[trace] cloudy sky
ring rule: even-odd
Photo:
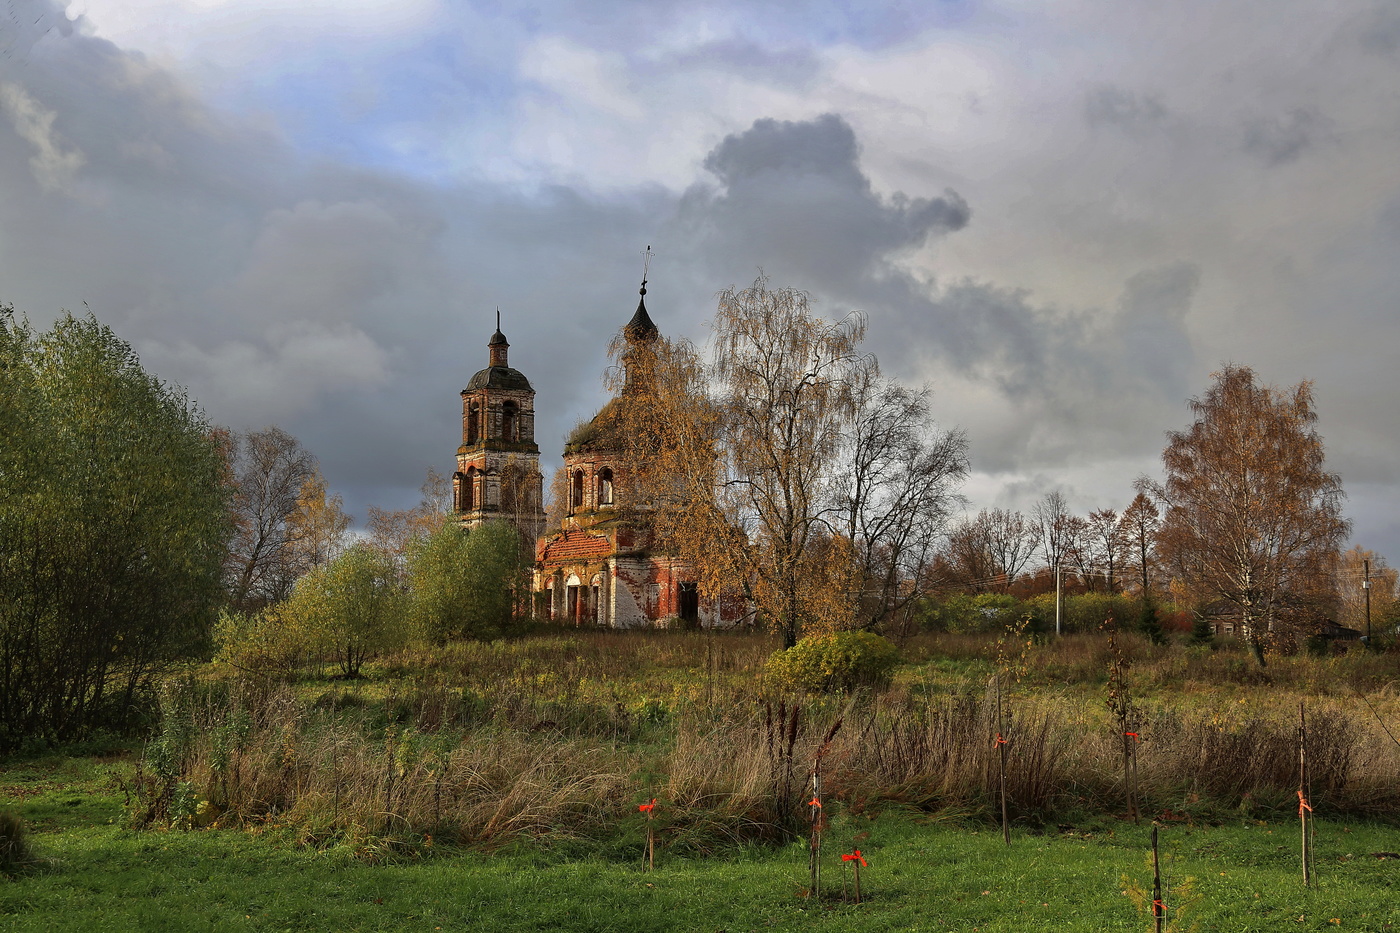
[[[546,473],[557,464],[564,434],[601,404],[605,343],[634,310],[644,247],[654,248],[647,305],[663,331],[703,341],[716,291],[756,276],[810,290],[822,314],[867,313],[870,346],[891,374],[933,387],[939,421],[966,430],[975,472],[966,488],[974,506],[1025,507],[1057,488],[1077,511],[1126,505],[1135,476],[1158,473],[1165,432],[1188,424],[1187,402],[1225,361],[1251,366],[1269,384],[1313,380],[1330,467],[1342,475],[1357,542],[1400,561],[1400,9],[1392,0],[950,0],[917,4],[654,0],[474,0],[0,0],[0,297],[43,326],[61,309],[89,309],[137,347],[147,368],[190,389],[212,419],[240,430],[278,423],[309,446],[352,512],[410,505],[427,467],[450,472],[460,435],[459,390],[485,360],[498,305],[514,365],[534,381]]]

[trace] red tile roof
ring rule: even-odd
[[[546,562],[563,562],[597,560],[611,555],[614,550],[613,544],[608,537],[578,532],[570,533],[566,531],[548,543],[545,547],[541,559]]]

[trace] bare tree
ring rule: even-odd
[[[980,511],[976,517],[959,522],[949,533],[943,557],[959,585],[975,591],[1007,591],[1039,547],[1039,526],[1018,512],[997,509]]]
[[[1111,594],[1119,591],[1118,573],[1123,561],[1125,543],[1116,511],[1111,509],[1101,509],[1090,512],[1083,526],[1083,536],[1080,554],[1084,557],[1081,571],[1091,592],[1097,588],[1098,581],[1102,579],[1105,590]]]
[[[451,480],[429,467],[420,490],[420,502],[410,509],[389,511],[372,506],[368,509],[368,528],[371,544],[390,559],[402,571],[410,544],[413,540],[430,536],[447,523],[451,513],[452,491]]]
[[[1040,530],[1039,536],[1041,548],[1052,576],[1074,562],[1076,551],[1081,547],[1082,519],[1078,519],[1069,512],[1063,493],[1057,490],[1049,493],[1035,505],[1033,516]]]
[[[297,510],[304,485],[316,472],[316,459],[296,438],[280,428],[273,426],[233,438],[231,471],[234,483],[233,514],[236,531],[229,550],[226,576],[233,605],[243,608],[262,606],[286,598],[301,571],[295,549],[297,534],[290,521]]]
[[[1350,525],[1341,516],[1342,485],[1338,476],[1325,470],[1322,437],[1316,432],[1311,383],[1305,381],[1287,391],[1256,385],[1252,369],[1231,364],[1215,375],[1208,393],[1190,402],[1194,423],[1184,431],[1170,432],[1163,458],[1167,479],[1155,491],[1165,510],[1159,544],[1173,569],[1203,604],[1215,600],[1232,607],[1261,664],[1267,644],[1279,636],[1290,637],[1327,594],[1330,570]]]
[[[845,591],[852,627],[873,628],[923,595],[919,577],[944,531],[951,509],[963,501],[955,490],[967,474],[966,439],[961,431],[941,432],[933,424],[929,409],[929,389],[913,391],[882,377],[873,358],[869,358],[852,371],[854,418],[836,477],[836,511],[834,529],[851,547]]]
[[[1006,581],[992,551],[987,526],[984,520],[987,513],[983,511],[975,518],[965,518],[959,521],[949,530],[944,548],[939,555],[949,577],[949,582],[972,592],[982,592],[995,587],[999,588],[1005,585]]]
[[[979,521],[985,525],[988,546],[991,551],[997,571],[1005,577],[1004,588],[1008,589],[1029,562],[1040,543],[1040,530],[1038,525],[1026,519],[1020,512],[997,509],[979,514]]]
[[[721,292],[707,361],[687,342],[624,334],[613,346],[612,384],[622,390],[611,414],[628,449],[630,500],[644,504],[643,514],[632,516],[654,529],[658,547],[686,562],[697,573],[700,592],[709,597],[740,591],[789,647],[807,630],[874,625],[904,604],[956,497],[953,489],[966,471],[963,435],[938,432],[929,419],[927,393],[907,390],[881,378],[875,360],[859,351],[865,323],[858,315],[833,323],[811,314],[807,294],[791,288],[773,289],[761,276],[751,287]]]
[[[752,592],[759,609],[781,635],[784,647],[792,647],[811,620],[807,601],[813,590],[830,584],[829,567],[813,566],[809,546],[831,518],[835,477],[832,469],[854,415],[852,370],[863,362],[857,348],[866,331],[863,319],[851,316],[833,324],[810,313],[808,295],[793,288],[770,289],[762,276],[749,288],[722,291],[714,320],[712,374],[719,419],[718,470],[728,522],[743,532],[746,570],[753,580]]]

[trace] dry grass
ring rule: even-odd
[[[617,636],[579,635],[500,644],[454,646],[439,657],[404,657],[377,688],[296,689],[284,684],[232,681],[173,685],[165,696],[163,726],[132,786],[136,822],[285,827],[309,844],[351,843],[373,854],[377,840],[425,846],[435,839],[489,848],[514,842],[617,838],[638,831],[637,803],[658,797],[657,835],[666,843],[702,850],[745,841],[790,839],[796,833],[814,757],[838,718],[843,724],[826,751],[824,799],[852,809],[897,805],[963,819],[990,819],[997,810],[995,734],[1006,731],[1012,818],[1027,825],[1125,814],[1121,736],[1102,699],[1106,651],[1102,640],[1075,637],[1032,651],[1023,683],[1011,687],[1006,724],[999,729],[985,680],[987,643],[956,672],[935,672],[971,649],[960,643],[914,646],[932,660],[877,696],[764,700],[756,674],[771,647],[764,640],[645,634]],[[1312,800],[1320,812],[1393,818],[1400,813],[1400,749],[1379,724],[1400,721],[1400,703],[1392,686],[1368,691],[1377,716],[1345,685],[1381,683],[1394,659],[1281,659],[1265,669],[1269,685],[1238,678],[1233,656],[1161,648],[1121,638],[1138,707],[1137,794],[1144,814],[1212,820],[1237,812],[1286,813],[1297,805],[1297,702],[1307,689]]]

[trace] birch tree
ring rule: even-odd
[[[1203,604],[1217,602],[1232,610],[1262,665],[1266,648],[1280,639],[1290,639],[1329,594],[1330,573],[1350,524],[1341,517],[1342,488],[1340,478],[1325,469],[1323,439],[1317,432],[1311,382],[1304,381],[1287,390],[1257,384],[1251,368],[1230,364],[1218,373],[1206,394],[1189,402],[1194,422],[1186,430],[1171,432],[1163,457],[1166,479],[1155,491],[1165,511],[1159,544],[1172,569]]]

